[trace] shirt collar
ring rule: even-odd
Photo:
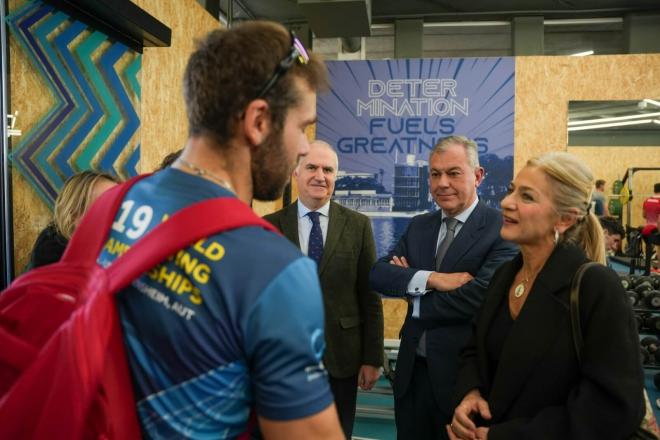
[[[459,214],[453,217],[457,220],[462,224],[464,224],[467,220],[476,207],[479,201],[478,197],[476,197],[472,204],[469,207]],[[443,211],[442,213],[442,220],[443,220],[447,217],[448,217]]]
[[[298,218],[300,219],[306,216],[311,210],[304,205],[300,199],[297,200],[298,214]],[[329,217],[329,212],[330,200],[320,208],[315,211],[326,217]]]

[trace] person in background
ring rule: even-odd
[[[486,287],[496,268],[516,254],[516,247],[501,238],[499,232],[502,222],[501,213],[479,201],[476,191],[484,176],[484,169],[479,166],[477,144],[464,136],[450,136],[439,141],[429,155],[429,190],[440,210],[413,217],[400,241],[388,255],[378,260],[371,270],[370,283],[373,289],[385,295],[407,298],[409,302],[408,311],[401,332],[402,338],[396,365],[394,385],[395,417],[398,438],[402,440],[417,440],[446,438],[445,424],[449,422],[452,413],[451,396],[458,366],[459,351],[468,339],[471,321],[484,299]]]
[[[599,179],[595,181],[594,189],[591,200],[594,204],[594,212],[596,216],[609,216],[608,210],[607,199],[604,192],[605,190],[606,180]]]
[[[654,195],[646,199],[643,204],[643,215],[647,224],[657,224],[660,219],[660,183],[654,183]]]
[[[73,175],[66,180],[55,201],[52,222],[41,231],[31,251],[30,268],[34,268],[57,262],[61,259],[67,244],[80,220],[86,211],[102,193],[118,184],[118,178],[106,173],[88,170]]]
[[[322,298],[315,265],[284,237],[259,227],[241,227],[212,235],[178,252],[137,279],[116,296],[143,438],[246,439],[257,423],[265,439],[343,439],[322,359],[325,345]],[[225,29],[213,30],[201,40],[188,60],[182,83],[188,121],[188,139],[181,155],[168,167],[136,183],[127,194],[98,263],[105,267],[162,221],[192,204],[216,198],[234,198],[248,207],[253,198],[276,201],[281,195],[299,158],[310,151],[305,129],[316,121],[316,91],[327,88],[327,73],[323,61],[307,52],[298,38],[278,23],[250,21]]]
[[[600,222],[603,229],[604,235],[606,254],[608,256],[616,256],[623,255],[622,250],[622,241],[625,235],[625,231],[623,227],[615,217],[601,217]]]
[[[579,295],[579,312],[584,344],[578,361],[570,323],[569,296],[571,282],[580,265],[590,261],[605,262],[603,233],[597,217],[589,210],[593,178],[590,170],[570,154],[554,152],[529,160],[510,185],[508,194],[501,202],[504,219],[501,236],[520,245],[520,254],[500,267],[490,281],[483,306],[474,324],[471,339],[461,354],[461,364],[456,387],[456,410],[447,431],[451,439],[509,440],[546,438],[551,439],[629,439],[639,425],[645,410],[643,396],[644,381],[635,321],[617,274],[603,265],[589,268],[582,279]]]
[[[338,170],[338,156],[329,144],[318,140],[311,143],[310,152],[302,158],[294,173],[299,194],[298,201],[264,218],[280,229],[287,238],[317,262],[324,302],[325,318],[326,352],[324,358],[324,363],[329,373],[329,381],[344,434],[348,440],[352,435],[356,407],[357,387],[367,390],[371,389],[378,378],[383,361],[383,315],[381,298],[369,286],[369,271],[376,259],[375,244],[369,218],[331,201]]]

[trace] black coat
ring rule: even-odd
[[[472,389],[479,388],[483,397],[488,401],[492,415],[488,440],[543,439],[623,439],[629,437],[643,416],[643,377],[637,332],[632,311],[616,274],[605,266],[591,267],[583,277],[579,301],[584,342],[581,367],[577,360],[571,333],[569,310],[570,283],[578,267],[587,260],[583,252],[574,246],[558,246],[551,255],[538,276],[519,315],[513,325],[504,344],[496,372],[491,370],[485,348],[486,337],[492,320],[505,300],[515,275],[523,263],[520,255],[500,268],[491,281],[483,307],[475,323],[470,341],[461,354],[461,363],[456,390],[456,404]]]
[[[40,232],[31,253],[30,264],[30,268],[34,268],[58,262],[61,258],[67,246],[68,240],[58,233],[54,225],[50,224]]]

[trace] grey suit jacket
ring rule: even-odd
[[[326,349],[323,361],[331,377],[342,378],[357,374],[361,365],[381,366],[383,362],[383,320],[382,303],[379,295],[369,288],[369,271],[376,259],[374,239],[369,219],[364,215],[331,202],[329,212],[329,221],[323,256],[319,268],[319,276],[324,300]],[[279,211],[263,217],[275,226],[291,241],[299,248],[297,204],[293,203]]]

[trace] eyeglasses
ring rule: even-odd
[[[301,41],[298,39],[293,31],[289,31],[291,38],[291,49],[285,58],[279,63],[271,77],[266,81],[255,98],[262,98],[274,87],[277,82],[294,64],[296,62],[300,65],[306,65],[309,61],[309,55]]]

